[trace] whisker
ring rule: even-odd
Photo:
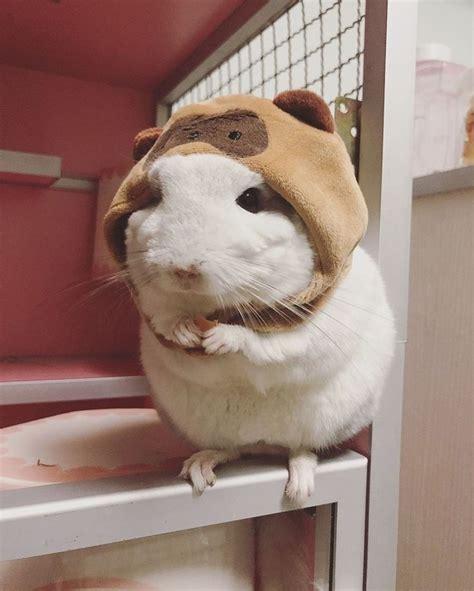
[[[246,290],[248,295],[257,300],[276,314],[287,321],[294,321],[295,316],[303,320],[307,319],[307,310],[285,301],[288,296],[268,283],[254,277],[246,277],[243,278],[243,285],[240,286],[240,291]],[[241,275],[243,271],[248,271],[247,267],[237,261],[231,261],[231,269]],[[269,295],[274,297],[269,301],[268,297],[264,299],[265,292]],[[260,322],[267,324],[259,312]],[[253,305],[252,314],[255,315],[257,310]],[[286,314],[281,308],[286,309],[290,314]],[[276,308],[277,304],[280,308]]]
[[[348,302],[337,297],[333,295],[330,296],[330,301],[332,301],[347,305],[357,309],[373,316],[376,316],[383,319],[388,321],[392,321],[392,318],[382,315],[376,313],[356,305],[350,302]]]
[[[241,319],[244,326],[249,327],[247,324],[245,311],[246,303],[244,302],[236,302],[231,306],[236,310],[238,314]],[[250,328],[255,329],[254,319],[250,314],[250,317],[247,317],[251,324]],[[227,288],[232,287],[230,283],[226,281],[224,277],[221,277],[222,282]],[[230,308],[224,306],[224,312]],[[221,296],[220,300],[223,302],[223,298]]]
[[[371,346],[374,344],[370,341],[369,341],[363,337],[353,329],[349,326],[327,312],[327,310],[323,309],[319,309],[318,312],[326,316],[339,324],[354,334],[358,339],[363,340]]]
[[[261,302],[262,304],[284,320],[291,323],[294,319],[294,316],[296,316],[303,320],[308,318],[299,313],[296,308],[282,301],[278,301],[270,302],[266,300],[256,293],[249,288],[249,293],[255,298]],[[277,307],[275,304],[279,305],[291,313],[293,315],[286,314],[282,309]]]

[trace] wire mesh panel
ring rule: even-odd
[[[172,104],[172,112],[184,105],[205,100],[214,96],[247,93],[272,99],[280,91],[298,88],[308,88],[323,96],[330,105],[334,105],[337,96],[345,96],[356,99],[362,99],[363,43],[365,12],[365,0],[299,0],[283,14],[277,18],[193,86]]]

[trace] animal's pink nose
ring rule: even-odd
[[[183,280],[190,279],[196,279],[201,275],[198,269],[194,264],[186,268],[178,268],[174,269],[174,275],[178,278]]]

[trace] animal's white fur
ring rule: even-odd
[[[286,493],[297,498],[311,492],[307,476],[314,468],[309,450],[318,450],[347,439],[371,422],[393,352],[395,335],[392,317],[377,264],[359,247],[354,251],[352,267],[323,309],[307,322],[282,333],[262,334],[241,326],[219,325],[203,335],[192,320],[198,315],[207,316],[217,308],[249,300],[270,302],[300,292],[308,283],[318,262],[299,217],[277,208],[273,211],[253,214],[237,206],[236,199],[247,188],[263,185],[263,179],[240,163],[224,156],[200,154],[159,158],[149,173],[161,196],[160,204],[132,214],[127,229],[128,266],[139,295],[139,304],[156,331],[185,346],[201,342],[210,356],[192,357],[178,350],[165,349],[145,324],[142,328],[142,361],[158,405],[184,435],[200,449],[229,450],[228,460],[236,456],[234,450],[260,442],[290,449],[290,480]],[[187,466],[201,477],[191,478],[199,490],[204,488],[215,464],[223,459],[222,453],[202,467],[202,455]],[[201,272],[201,279],[187,283],[174,277],[173,270],[193,265]],[[252,296],[246,291],[250,281]]]

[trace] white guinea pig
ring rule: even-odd
[[[167,155],[156,160],[147,174],[157,200],[153,205],[131,214],[126,231],[127,266],[141,309],[150,322],[143,323],[141,337],[142,362],[159,409],[199,451],[185,461],[181,475],[191,480],[197,493],[215,482],[214,466],[250,453],[285,453],[289,459],[289,478],[285,494],[299,502],[313,492],[317,451],[346,440],[371,422],[394,349],[396,331],[377,264],[359,247],[354,251],[352,267],[322,308],[304,322],[286,330],[266,334],[252,330],[250,326],[219,324],[202,332],[193,319],[227,308],[239,312],[254,311],[263,305],[274,306],[301,292],[309,283],[319,262],[301,220],[290,206],[264,183],[263,178],[233,158],[215,154]],[[208,355],[192,356],[181,349],[164,347],[154,332],[184,347],[202,346]]]

